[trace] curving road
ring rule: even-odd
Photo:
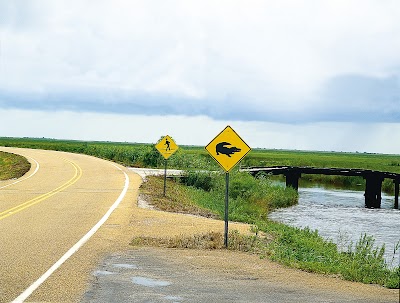
[[[134,236],[166,237],[175,235],[198,234],[213,231],[223,231],[224,222],[210,219],[138,208],[136,203],[141,177],[132,171],[97,158],[81,155],[50,151],[8,148],[0,147],[2,151],[17,153],[27,157],[32,164],[31,170],[21,179],[0,182],[0,302],[130,302],[262,302],[355,302],[381,303],[397,302],[400,295],[398,291],[303,272],[286,268],[252,255],[222,250],[211,251],[193,250],[156,249],[151,248],[135,249],[128,244]],[[232,228],[244,232],[248,231],[249,225],[231,223]]]
[[[74,294],[81,292],[93,264],[97,262],[102,250],[113,241],[93,241],[92,245],[87,245],[78,256],[72,256],[106,220],[114,208],[129,207],[124,204],[132,192],[128,192],[129,178],[124,168],[94,157],[50,151],[7,148],[1,147],[0,150],[20,154],[26,157],[32,164],[31,170],[21,179],[0,182],[0,302],[23,301],[29,297],[28,301],[53,301],[74,299]],[[121,224],[126,224],[126,216],[117,216],[114,220],[112,229]],[[46,279],[54,270],[55,274]],[[73,264],[75,258],[79,265]]]

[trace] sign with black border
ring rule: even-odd
[[[241,137],[229,126],[228,126],[218,134],[205,148],[207,151],[223,169],[226,172],[228,172],[249,153],[251,149]]]
[[[167,135],[168,136],[163,137],[155,146],[156,148],[164,158],[165,159],[167,159],[178,150],[179,147],[171,137]]]

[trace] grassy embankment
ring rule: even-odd
[[[337,245],[320,237],[316,231],[291,227],[267,219],[268,212],[276,208],[296,204],[297,194],[294,190],[273,186],[266,177],[257,180],[245,173],[233,172],[231,178],[229,220],[252,223],[253,236],[241,235],[234,231],[229,234],[229,249],[244,251],[258,254],[262,258],[269,258],[291,267],[298,268],[306,271],[338,276],[347,280],[381,285],[390,288],[399,288],[400,274],[400,268],[390,269],[383,256],[385,247],[374,247],[374,239],[364,234],[355,245],[350,242],[347,251],[343,252],[338,251]],[[167,197],[163,197],[163,179],[159,177],[150,177],[142,187],[142,191],[148,201],[160,209],[167,211],[190,213],[222,219],[224,215],[224,175],[214,173],[192,173],[188,174],[183,184],[171,181],[167,185]],[[194,248],[217,249],[223,247],[223,232],[197,235],[190,237],[180,237],[161,239],[141,237],[133,239],[132,245],[148,245],[178,248]],[[399,251],[400,247],[399,243],[395,254]]]
[[[23,176],[27,172],[30,170],[31,164],[27,160],[27,159],[21,156],[9,153],[0,152],[0,180],[6,180],[10,179],[19,178]]]
[[[338,252],[336,245],[322,239],[315,231],[297,229],[267,220],[268,211],[278,207],[283,207],[296,203],[296,193],[290,190],[272,186],[267,179],[256,180],[245,174],[232,174],[230,196],[230,220],[246,222],[253,224],[255,233],[252,238],[232,233],[231,248],[254,252],[293,267],[315,272],[338,275],[349,280],[380,284],[393,288],[399,287],[399,270],[389,270],[382,257],[382,249],[373,248],[373,239],[365,236],[345,253]],[[254,150],[241,162],[241,166],[266,166],[279,165],[331,167],[360,168],[400,173],[400,156],[396,155],[302,152],[298,151]],[[162,167],[163,160],[153,145],[103,142],[59,141],[61,140],[0,138],[0,145],[58,150],[86,154],[114,161],[128,166],[149,167]],[[154,200],[160,200],[166,209],[198,213],[222,218],[223,210],[223,178],[217,174],[200,175],[194,173],[186,179],[186,185],[172,183],[168,185],[168,192],[175,190],[174,198],[164,199],[153,196]],[[169,167],[199,170],[220,170],[218,166],[201,147],[182,147],[169,161]],[[202,235],[191,238],[177,241],[185,246],[189,246],[193,243],[214,243],[209,245],[219,247],[215,242],[223,235]],[[320,177],[323,182],[347,185],[362,183],[363,180],[340,177]],[[162,180],[150,178],[154,183],[147,183],[146,186],[161,186]],[[166,242],[173,246],[176,241],[167,238]],[[152,239],[135,239],[140,242],[153,241]],[[153,187],[151,193],[162,192]],[[390,181],[386,186],[388,191],[392,185]],[[301,176],[314,179],[319,176]]]

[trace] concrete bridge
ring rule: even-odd
[[[254,167],[241,169],[242,171],[246,171],[250,173],[254,176],[261,172],[274,175],[284,175],[286,178],[286,186],[290,186],[298,190],[299,177],[303,174],[339,175],[348,176],[362,176],[366,180],[365,195],[365,206],[368,208],[381,208],[381,193],[382,183],[385,178],[392,179],[395,185],[395,199],[394,208],[399,209],[399,192],[400,174],[393,173],[359,169],[329,168],[302,167],[284,166],[275,166],[273,167]]]

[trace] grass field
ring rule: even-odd
[[[254,149],[244,158],[240,165],[245,167],[252,166],[269,166],[280,165],[303,166],[325,167],[348,168],[358,168],[400,173],[400,155],[371,154],[365,153],[350,153],[328,152],[271,150],[261,149]],[[0,146],[4,146],[21,147],[65,151],[77,153],[87,154],[111,160],[130,166],[144,166],[161,167],[163,164],[163,159],[155,149],[153,144],[106,142],[95,142],[73,141],[46,139],[18,138],[8,138],[0,137]],[[176,168],[186,167],[196,169],[205,168],[214,169],[218,167],[215,163],[201,146],[180,146],[178,152],[171,157],[169,161],[169,166]]]
[[[346,168],[358,168],[389,172],[400,173],[400,155],[393,155],[358,153],[321,152],[254,149],[247,155],[239,165],[243,167],[256,166],[273,166],[278,165],[301,166]],[[0,146],[22,147],[65,151],[90,155],[114,161],[126,166],[141,167],[163,167],[164,160],[152,144],[103,142],[92,142],[23,138],[0,138]],[[168,160],[168,167],[180,169],[205,170],[220,170],[219,166],[201,146],[180,146],[179,150]],[[365,181],[360,177],[309,175],[303,175],[301,180],[337,185],[352,189],[358,185],[363,186]],[[395,192],[392,180],[385,179],[382,187],[384,192],[391,193]]]
[[[6,180],[10,179],[19,178],[23,175],[30,170],[31,164],[24,157],[10,153],[0,152],[0,180]]]

